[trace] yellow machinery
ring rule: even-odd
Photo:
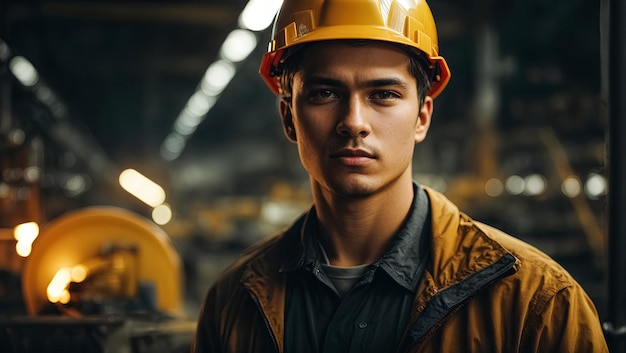
[[[167,235],[162,229],[141,217],[123,209],[111,207],[91,207],[66,214],[55,220],[45,227],[33,245],[32,253],[28,258],[22,274],[23,293],[28,313],[33,316],[41,313],[44,308],[52,303],[49,291],[55,277],[64,269],[68,271],[83,269],[86,273],[86,278],[81,281],[85,284],[91,280],[91,288],[85,289],[92,292],[97,289],[102,295],[98,298],[98,293],[92,293],[88,299],[102,301],[114,299],[121,301],[135,297],[140,294],[140,288],[154,288],[154,293],[141,293],[145,295],[155,295],[156,303],[155,309],[174,315],[180,314],[181,306],[181,267],[180,260]],[[69,290],[69,302],[62,304],[71,307],[73,300],[71,290]]]
[[[187,351],[196,323],[182,319],[182,271],[180,258],[163,230],[146,219],[129,211],[113,207],[89,207],[68,213],[54,220],[43,228],[33,245],[22,272],[22,290],[28,316],[12,318],[0,324],[0,352],[45,352],[49,351],[82,352],[180,352]]]

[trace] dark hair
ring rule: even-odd
[[[404,50],[409,58],[409,70],[416,80],[420,107],[425,97],[430,89],[432,81],[432,65],[421,51],[401,44],[396,44],[400,49]],[[299,67],[301,61],[307,50],[313,43],[307,43],[288,48],[283,55],[281,62],[278,68],[279,75],[278,83],[284,96],[291,98],[293,78]],[[371,40],[349,40],[353,46],[363,46],[373,41]]]

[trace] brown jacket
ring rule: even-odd
[[[576,281],[559,265],[537,249],[496,229],[472,220],[441,194],[425,187],[429,197],[432,217],[432,232],[430,262],[422,278],[414,303],[413,312],[400,347],[400,352],[544,352],[548,353],[597,352],[609,352],[594,304]],[[283,352],[285,277],[279,268],[287,255],[292,257],[301,227],[301,219],[287,230],[279,233],[254,246],[228,269],[210,288],[201,311],[192,352],[203,353]]]

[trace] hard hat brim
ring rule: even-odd
[[[283,29],[281,35],[277,35],[275,40],[271,44],[270,51],[263,56],[259,71],[261,77],[275,95],[281,94],[276,77],[278,73],[277,69],[284,53],[285,49],[301,44],[335,40],[371,40],[404,45],[418,49],[425,53],[430,62],[438,66],[438,80],[432,83],[428,95],[434,98],[442,92],[450,78],[450,71],[446,62],[443,58],[437,55],[437,48],[432,45],[430,38],[416,35],[415,41],[410,40],[403,34],[382,26],[378,27],[373,26],[345,25],[341,26],[318,27],[314,31],[300,35],[293,33],[289,34],[289,28]],[[420,43],[420,41],[428,41],[428,43]]]

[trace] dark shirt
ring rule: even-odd
[[[391,246],[381,259],[367,267],[361,276],[344,296],[340,296],[323,270],[324,257],[320,250],[316,234],[317,220],[314,207],[309,212],[301,232],[301,256],[291,263],[283,264],[283,270],[288,274],[285,310],[285,332],[284,353],[310,353],[391,352],[396,350],[410,314],[417,287],[426,263],[430,225],[429,202],[425,191],[418,185],[414,183],[414,201],[402,227],[394,236]]]

